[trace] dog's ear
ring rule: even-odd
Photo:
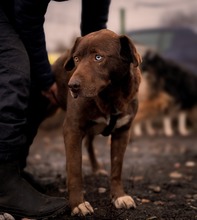
[[[134,45],[130,38],[125,35],[121,35],[120,38],[120,46],[121,44],[120,53],[121,57],[126,61],[134,64],[135,67],[139,66],[142,61],[141,57],[138,53],[135,46]]]
[[[64,66],[65,70],[70,71],[75,67],[75,64],[73,59],[73,55],[75,51],[77,46],[78,46],[79,40],[80,42],[81,37],[78,37],[75,41],[74,45],[71,50],[67,59],[64,64]]]

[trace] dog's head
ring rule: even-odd
[[[130,71],[131,64],[135,69],[141,61],[139,54],[138,54],[134,45],[128,37],[124,35],[118,35],[111,31],[106,29],[94,32],[82,37],[77,38],[73,47],[71,51],[70,56],[66,62],[64,67],[68,71],[73,71],[72,77],[69,79],[68,86],[71,92],[71,94],[75,99],[79,96],[88,97],[94,97],[98,95],[101,91],[114,81],[118,82],[127,74],[131,74]]]

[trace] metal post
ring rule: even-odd
[[[126,9],[122,8],[120,10],[120,34],[125,34],[125,10]]]

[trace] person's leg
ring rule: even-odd
[[[107,0],[103,1],[97,0],[91,1],[93,0],[82,0],[82,4],[81,23],[81,35],[83,36],[92,32],[107,28],[106,23],[107,25],[108,18],[109,8],[111,1],[112,0]]]
[[[39,126],[43,120],[47,117],[48,108],[50,107],[50,103],[48,99],[41,94],[40,90],[38,90],[36,86],[31,86],[29,99],[27,113],[27,120],[25,132],[26,136],[26,146],[21,153],[20,158],[20,162],[21,170],[23,170],[26,166],[26,161],[29,153],[29,149],[37,133]]]
[[[20,159],[20,164],[21,176],[27,181],[37,190],[42,193],[46,192],[45,188],[44,187],[39,180],[39,179],[34,177],[32,173],[28,172],[25,168],[27,167],[27,159],[29,154],[29,150],[36,135],[38,130],[39,126],[44,119],[50,114],[50,110],[55,112],[56,108],[56,106],[52,106],[47,98],[43,96],[38,88],[34,86],[35,87],[32,86],[30,90],[30,94],[28,107],[27,116],[27,120],[25,132],[26,136],[26,144],[22,151],[21,150]]]
[[[46,196],[38,192],[29,185],[21,176],[19,166],[19,162],[21,158],[21,154],[28,145],[27,129],[28,107],[30,96],[30,72],[28,56],[22,43],[7,19],[0,6],[0,98],[1,96],[0,105],[0,175],[1,179],[0,184],[0,213],[7,212],[17,217],[25,217],[39,219],[57,215],[65,210],[66,204],[65,199]]]
[[[26,141],[26,137],[24,132],[26,123],[26,114],[28,103],[29,92],[30,84],[30,75],[29,62],[28,57],[24,48],[18,37],[10,26],[8,21],[2,11],[0,11],[0,78],[0,98],[1,96],[0,105],[0,161],[7,161],[18,160],[20,155],[21,149],[24,145]]]

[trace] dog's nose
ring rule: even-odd
[[[69,82],[68,84],[69,90],[70,88],[71,95],[73,98],[77,98],[79,94],[80,90],[80,83],[76,81],[72,82]]]
[[[71,90],[75,90],[75,91],[79,90],[80,86],[80,83],[78,82],[72,82],[74,83],[69,83],[68,86]]]

